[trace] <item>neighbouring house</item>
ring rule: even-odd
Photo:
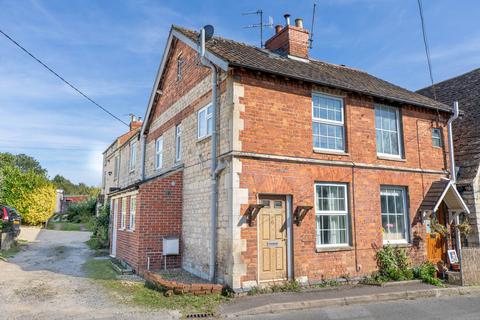
[[[56,198],[55,213],[63,213],[67,212],[68,208],[73,204],[87,200],[90,196],[88,195],[65,195],[65,191],[61,189],[57,189],[56,192]]]
[[[206,38],[205,51],[199,41],[205,34],[175,26],[171,28],[141,130],[124,145],[126,156],[120,155],[122,169],[134,157],[135,165],[119,175],[125,182],[105,191],[111,204],[112,228],[111,255],[128,264],[139,274],[151,269],[180,267],[200,277],[228,285],[234,289],[246,289],[264,282],[292,279],[311,282],[348,276],[353,278],[371,274],[376,268],[375,253],[385,244],[405,247],[413,263],[446,260],[446,248],[455,248],[455,240],[431,236],[430,221],[434,216],[447,228],[454,216],[469,210],[451,182],[447,122],[452,116],[452,107],[399,87],[354,68],[322,62],[309,57],[308,32],[298,18],[292,26],[287,18],[284,26],[277,26],[274,35],[260,48],[220,37]],[[163,239],[179,240],[179,255],[164,255],[171,247],[163,247]],[[113,150],[105,167],[106,178],[113,169]]]
[[[476,247],[480,246],[480,175],[479,171],[480,161],[480,69],[476,69],[467,73],[441,82],[429,87],[418,90],[418,93],[433,98],[435,88],[435,95],[437,100],[448,105],[452,105],[457,100],[462,111],[460,117],[453,124],[453,136],[457,175],[457,187],[469,208],[471,213],[469,217],[469,222],[472,227],[472,231],[468,237],[466,245]]]

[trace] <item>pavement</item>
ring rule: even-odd
[[[280,320],[358,320],[424,320],[453,319],[458,320],[476,320],[480,319],[480,297],[477,295],[445,297],[431,299],[405,300],[364,304],[360,304],[345,306],[335,306],[313,309],[309,309],[290,311],[278,313],[239,317],[236,319],[247,320],[260,319],[269,320],[271,319]]]
[[[409,283],[386,286],[353,285],[302,291],[303,292],[268,294],[241,297],[234,300],[230,303],[223,305],[220,310],[223,317],[229,318],[234,317],[268,315],[266,314],[330,307],[339,307],[360,304],[373,303],[389,301],[407,300],[465,295],[480,295],[480,287],[451,287],[441,288],[419,282],[409,282]]]

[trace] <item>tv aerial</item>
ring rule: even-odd
[[[264,27],[268,27],[273,28],[273,17],[269,16],[268,21],[268,23],[264,24],[263,19],[263,11],[264,10],[260,9],[256,11],[254,11],[242,13],[243,16],[248,15],[257,15],[259,18],[259,22],[255,24],[252,24],[244,26],[243,28],[259,28],[260,30],[260,47],[262,48],[264,47],[263,40],[263,29]]]

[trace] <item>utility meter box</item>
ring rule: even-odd
[[[163,240],[163,254],[164,256],[173,255],[179,255],[179,238],[177,237],[164,237]]]

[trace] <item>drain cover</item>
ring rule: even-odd
[[[185,317],[188,319],[201,318],[208,318],[213,317],[213,313],[197,313],[193,314],[189,314]]]

